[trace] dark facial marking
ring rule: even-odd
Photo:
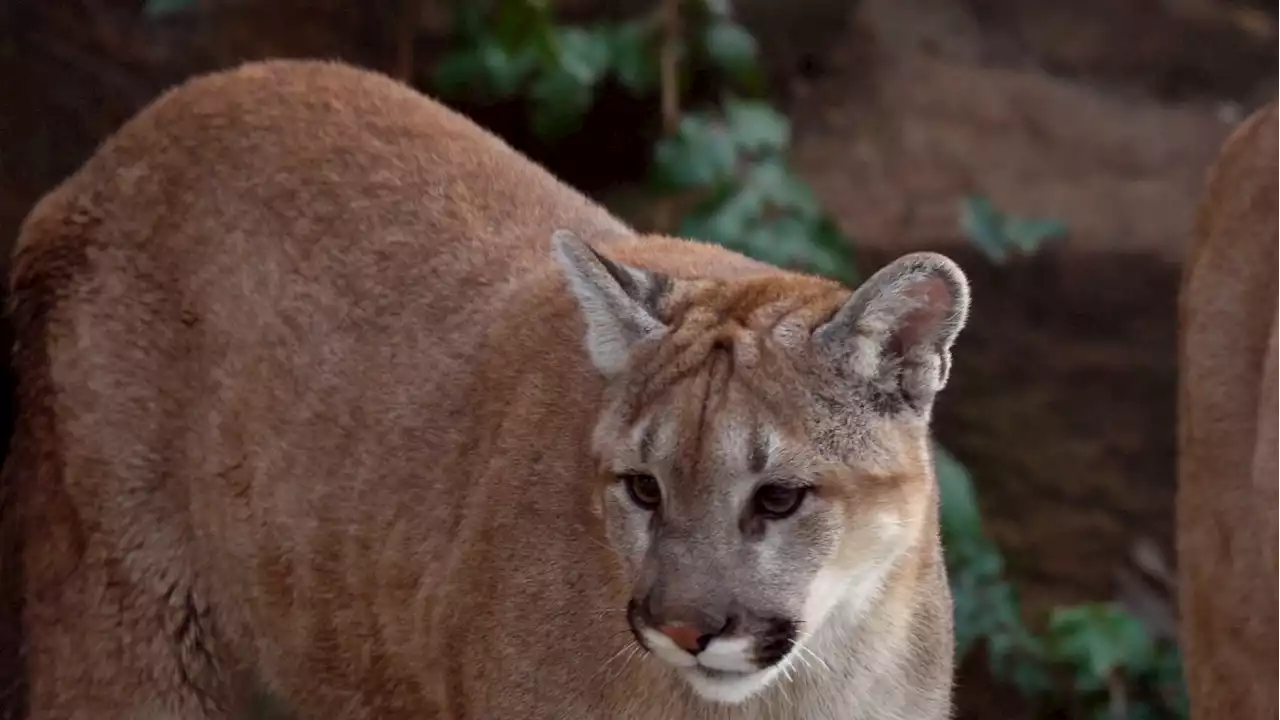
[[[764,471],[767,466],[769,458],[764,435],[760,428],[755,427],[751,433],[748,463],[749,468],[752,473],[758,474]]]
[[[696,400],[685,411],[689,420],[687,438],[681,441],[682,445],[688,442],[686,454],[689,459],[689,466],[682,469],[688,478],[695,478],[699,476],[703,459],[703,444],[705,437],[704,429],[708,416],[714,412],[716,378],[723,365],[722,354],[714,354],[710,363],[696,379],[694,387],[689,389],[690,394],[696,394]]]
[[[752,511],[750,504],[743,510],[739,524],[739,528],[746,540],[755,540],[759,539],[765,534],[767,519]]]
[[[671,280],[665,275],[648,270],[652,281],[642,302],[644,306],[650,310],[655,316],[660,318],[660,307],[662,303],[662,299],[669,294],[671,287]]]
[[[604,256],[588,244],[588,249],[594,254],[627,295],[635,300],[656,317],[663,297],[669,292],[671,284],[670,279],[663,275],[652,271],[645,271],[652,280],[641,294],[642,288],[638,287],[633,275],[617,263]]]
[[[784,618],[772,618],[767,623],[767,629],[759,637],[756,649],[756,663],[762,667],[769,667],[777,664],[791,651],[795,644],[798,627],[797,622]]]
[[[878,392],[871,395],[871,406],[875,413],[881,416],[890,417],[903,411],[908,406],[900,393],[884,393]]]
[[[650,423],[643,432],[639,448],[639,453],[641,462],[647,465],[652,457],[653,448],[655,441],[656,429],[654,423]]]

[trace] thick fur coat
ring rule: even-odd
[[[7,581],[21,588],[26,698],[33,719],[236,718],[256,695],[268,694],[298,718],[627,719],[833,718],[936,720],[950,714],[951,610],[939,541],[927,422],[969,303],[964,275],[940,255],[908,255],[852,292],[830,281],[775,269],[714,246],[637,233],[466,119],[391,79],[328,62],[272,61],[199,78],[163,96],[131,121],[29,215],[11,272],[21,415],[6,480]]]

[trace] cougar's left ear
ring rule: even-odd
[[[633,347],[642,339],[665,330],[666,326],[659,320],[658,305],[671,286],[669,279],[657,273],[628,266],[605,257],[568,230],[557,230],[552,237],[553,254],[560,266],[577,301],[586,322],[585,346],[594,365],[605,376],[615,376],[624,369]]]
[[[872,390],[883,397],[899,398],[916,411],[928,413],[936,395],[948,381],[951,363],[950,349],[967,320],[970,299],[968,279],[952,260],[935,253],[914,253],[902,257],[880,270],[858,288],[833,318],[814,332],[813,341],[818,351],[837,361],[842,372],[871,385]]]

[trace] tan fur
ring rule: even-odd
[[[335,64],[283,61],[251,65],[192,81],[153,103],[30,214],[18,243],[11,277],[22,415],[4,482],[20,505],[4,520],[21,539],[22,563],[3,572],[22,581],[31,718],[235,718],[251,693],[264,687],[301,718],[618,718],[629,720],[792,717],[935,720],[949,714],[952,612],[940,552],[926,418],[874,417],[820,445],[858,447],[848,463],[816,456],[798,392],[840,392],[839,382],[816,379],[825,366],[783,355],[771,338],[784,331],[806,337],[851,298],[848,291],[826,280],[783,272],[713,246],[660,237],[643,238],[473,124],[392,80]],[[713,474],[697,438],[715,423],[724,439],[761,417],[781,448],[778,464],[818,481],[821,506],[838,518],[836,551],[820,560],[830,572],[880,566],[883,578],[838,632],[824,632],[767,690],[739,705],[708,704],[633,643],[624,613],[632,586],[604,520],[616,517],[613,473],[638,417],[668,417],[655,442],[666,466]],[[551,255],[551,237],[566,228],[617,261],[675,279],[661,311],[671,337],[636,350],[625,378],[608,382],[583,352],[583,313]]]
[[[1277,110],[1274,102],[1247,119],[1229,138],[1210,176],[1187,260],[1180,301],[1178,540],[1182,637],[1193,719],[1263,720],[1277,717]]]

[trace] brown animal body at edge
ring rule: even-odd
[[[30,213],[16,248],[11,279],[21,413],[6,477],[6,531],[21,549],[4,576],[21,580],[25,698],[33,720],[240,718],[251,697],[264,692],[298,718],[727,720],[764,718],[936,720],[949,716],[952,675],[951,606],[939,544],[928,422],[968,308],[968,285],[956,265],[935,253],[903,256],[851,291],[824,279],[780,270],[708,244],[640,235],[469,121],[391,79],[332,63],[274,60],[196,79],[157,99]]]
[[[1181,632],[1193,720],[1268,720],[1277,717],[1277,486],[1277,109],[1274,101],[1250,117],[1229,137],[1210,175],[1186,263],[1180,301],[1179,406],[1179,464],[1177,522]]]

